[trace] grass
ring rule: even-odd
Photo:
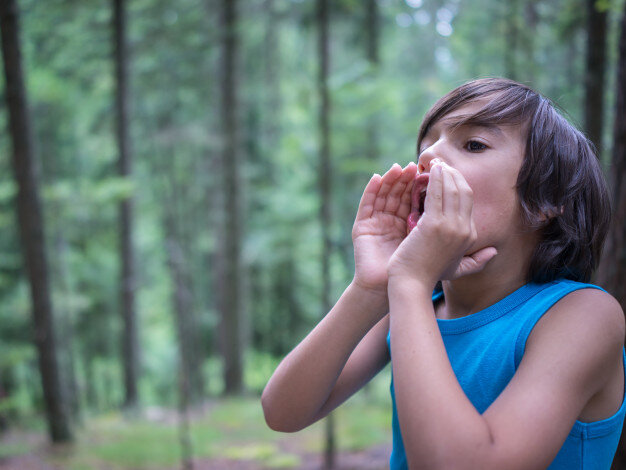
[[[292,434],[276,433],[266,426],[258,397],[250,398],[230,398],[211,402],[208,410],[191,416],[191,435],[194,458],[204,460],[212,459],[253,460],[267,468],[297,468],[306,454],[322,452],[324,440],[324,422],[319,422],[300,432]],[[47,458],[51,464],[70,470],[82,470],[94,468],[109,468],[113,470],[170,469],[178,466],[180,455],[177,418],[175,413],[169,412],[158,422],[142,419],[129,419],[120,414],[112,414],[89,419],[83,427],[76,432],[77,440],[75,444],[50,453]],[[390,441],[391,406],[388,397],[388,375],[381,374],[368,388],[368,394],[358,394],[334,412],[337,434],[337,446],[340,451],[354,451]],[[23,444],[0,444],[0,457],[26,453],[32,450]]]
[[[6,458],[18,455],[27,454],[33,450],[33,446],[27,443],[21,442],[13,442],[11,443],[0,443],[0,460],[6,459]]]

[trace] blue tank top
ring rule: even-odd
[[[483,413],[499,395],[510,381],[521,361],[528,336],[537,322],[548,309],[567,294],[582,288],[600,288],[596,286],[567,280],[558,280],[544,284],[527,284],[488,308],[465,317],[449,320],[437,320],[451,365],[463,390],[478,412]],[[622,400],[621,408],[612,416],[604,420],[588,423],[576,421],[559,452],[548,470],[574,470],[609,469],[619,441],[626,410],[626,401]],[[408,469],[397,413],[392,375],[390,387],[393,411],[392,418],[393,448],[390,460],[390,470]],[[442,291],[433,294],[433,303],[443,296]],[[391,352],[390,334],[387,335],[387,345]],[[623,351],[623,357],[626,365],[626,356]]]

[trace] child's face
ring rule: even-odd
[[[516,189],[517,177],[523,161],[525,147],[520,126],[500,126],[491,128],[472,126],[464,126],[453,128],[453,124],[462,117],[473,114],[483,107],[485,101],[478,101],[466,105],[448,114],[433,124],[421,142],[418,168],[420,172],[429,172],[431,160],[436,157],[456,169],[462,174],[473,191],[473,216],[478,236],[476,243],[467,253],[471,253],[486,246],[494,246],[502,254],[505,248],[515,248],[515,240],[527,239],[528,232],[523,230],[520,214],[520,206]]]

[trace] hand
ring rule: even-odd
[[[423,283],[429,288],[434,288],[437,281],[455,279],[465,275],[480,272],[497,253],[495,247],[486,247],[471,253],[466,254],[476,241],[477,235],[472,215],[473,203],[472,191],[461,173],[438,159],[432,159],[423,215],[419,219],[416,226],[401,244],[391,258],[388,265],[389,277],[409,277]]]
[[[406,219],[410,211],[410,199],[413,180],[417,172],[417,165],[411,161],[403,170],[399,164],[394,164],[382,177],[376,174],[371,178],[365,189],[360,202],[352,232],[355,261],[355,270],[354,283],[359,287],[379,292],[386,295],[387,283],[387,265],[392,255],[406,236]]]

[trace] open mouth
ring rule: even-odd
[[[411,195],[411,211],[407,219],[407,234],[415,228],[424,211],[424,206],[429,178],[429,173],[424,173],[416,175]]]

